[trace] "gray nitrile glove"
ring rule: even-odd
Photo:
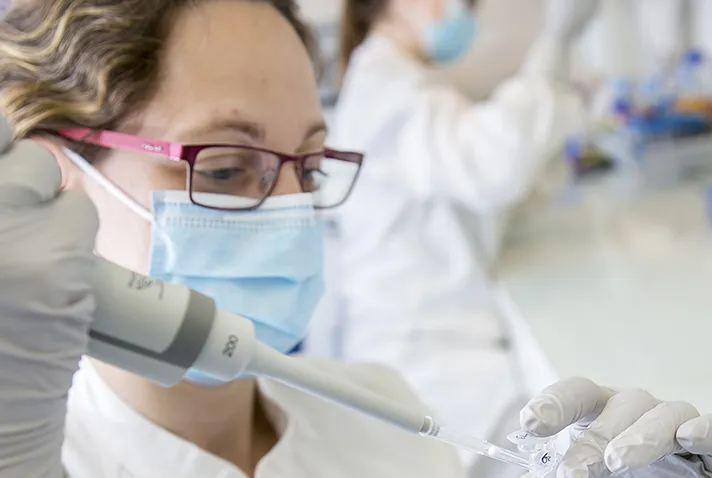
[[[67,394],[88,340],[87,334],[94,308],[92,289],[94,262],[93,250],[98,223],[95,207],[85,195],[77,191],[60,191],[60,171],[57,162],[48,150],[33,141],[12,142],[11,128],[4,118],[0,116],[0,475],[4,478],[34,478],[57,477],[62,475],[60,456],[63,439]]]

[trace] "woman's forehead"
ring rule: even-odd
[[[152,105],[172,117],[183,115],[187,112],[196,117],[213,118],[218,111],[221,116],[245,118],[268,127],[275,121],[287,123],[313,122],[320,114],[319,100],[313,66],[306,49],[291,25],[268,3],[228,0],[203,3],[181,16],[176,23],[164,55],[161,79]]]
[[[290,83],[294,88],[311,86],[315,81],[314,69],[305,47],[294,29],[282,15],[267,2],[219,0],[212,2],[203,2],[180,16],[168,41],[164,61],[164,73],[173,80],[190,82],[196,87],[227,87],[231,84],[253,83],[253,86],[265,88],[276,83]]]

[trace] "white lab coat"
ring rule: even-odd
[[[259,379],[259,391],[270,420],[279,435],[279,443],[258,463],[254,478],[390,478],[404,476],[415,478],[465,478],[465,472],[452,447],[433,440],[412,435],[349,410],[265,379]],[[69,399],[62,459],[68,478],[246,478],[246,474],[233,465],[151,422],[120,400],[104,382],[89,362],[84,362],[76,375]],[[345,379],[406,406],[430,413],[396,374],[380,366],[353,365],[347,366],[327,361],[310,359],[309,365],[329,374]],[[19,434],[16,446],[21,450],[23,437]],[[43,463],[37,462],[37,470],[43,469]]]
[[[502,212],[526,195],[533,180],[556,154],[569,134],[580,129],[584,115],[581,103],[562,85],[553,80],[558,64],[557,46],[540,42],[519,74],[502,85],[487,103],[473,104],[385,38],[373,36],[354,55],[342,89],[330,142],[335,148],[363,151],[367,154],[359,181],[349,201],[337,213],[331,229],[327,259],[327,296],[316,315],[307,351],[347,360],[383,362],[398,369],[445,422],[452,422],[479,436],[489,436],[518,394],[511,367],[511,355],[504,345],[506,334],[489,305],[489,284],[484,264],[497,252],[498,228],[483,228],[493,234],[483,235],[482,218],[496,220]]]

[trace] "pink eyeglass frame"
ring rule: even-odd
[[[186,180],[186,187],[189,193],[191,202],[201,207],[219,210],[236,210],[200,204],[193,199],[192,181],[194,165],[201,151],[210,148],[237,148],[272,154],[279,159],[278,176],[284,163],[291,162],[296,162],[298,171],[300,175],[304,168],[304,163],[308,158],[316,156],[323,156],[327,158],[356,164],[358,167],[348,191],[342,199],[334,205],[326,206],[314,206],[319,209],[329,209],[337,207],[344,203],[351,193],[360,173],[364,155],[356,152],[339,151],[328,148],[318,152],[296,155],[292,155],[258,147],[230,144],[184,144],[146,138],[134,135],[107,130],[94,130],[90,128],[65,128],[55,131],[59,136],[83,143],[96,145],[107,148],[140,152],[175,161],[184,161],[188,163],[189,169]],[[245,207],[240,210],[248,210],[257,208],[271,195],[278,181],[274,182],[266,194],[255,206]],[[300,178],[300,186],[304,192],[304,185]]]

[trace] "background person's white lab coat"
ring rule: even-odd
[[[334,347],[325,354],[349,361],[377,361],[396,367],[443,419],[480,436],[489,436],[500,423],[505,410],[516,417],[516,411],[509,409],[519,394],[513,374],[510,351],[504,345],[507,335],[490,309],[487,273],[482,266],[492,252],[490,243],[482,243],[476,215],[495,215],[526,196],[532,181],[551,158],[558,154],[567,135],[580,129],[584,115],[581,103],[564,85],[557,83],[559,45],[542,42],[518,75],[503,84],[488,103],[473,104],[436,73],[409,58],[385,37],[371,36],[354,56],[342,89],[329,140],[331,146],[364,151],[367,156],[357,188],[339,212],[327,264],[333,267],[326,279],[330,295],[319,314],[336,318],[337,327],[319,330],[324,321],[313,323],[316,335],[328,329],[334,334],[326,340]]]

